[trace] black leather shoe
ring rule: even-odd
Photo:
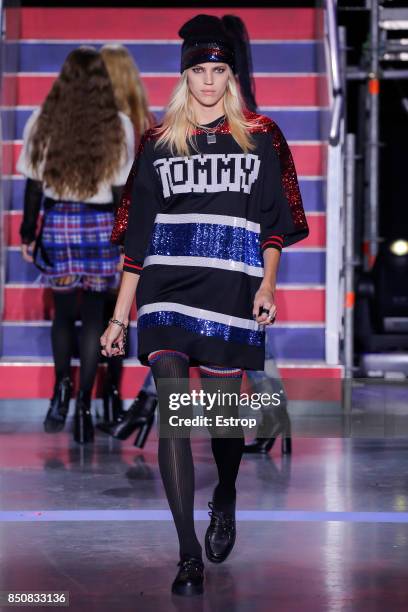
[[[126,439],[137,429],[150,424],[151,426],[158,401],[155,395],[148,394],[142,390],[138,395],[127,411],[123,413],[123,417],[119,419],[117,423],[113,424],[104,431],[115,438],[122,440]],[[144,444],[146,437],[145,437],[142,444]]]
[[[208,513],[211,518],[210,524],[206,531],[205,540],[205,547],[207,558],[214,563],[221,563],[228,557],[235,543],[236,535],[235,512],[235,507],[232,513],[227,513],[220,511],[214,509],[214,503],[209,501],[210,512]]]
[[[85,393],[80,390],[77,397],[76,404],[76,408],[74,418],[74,423],[73,436],[76,443],[83,444],[94,441],[94,430],[91,412],[91,400],[90,393]]]
[[[257,453],[262,454],[267,454],[271,449],[275,443],[276,437],[270,438],[264,438],[256,437],[253,441],[245,445],[244,452],[253,454]],[[281,454],[291,454],[292,450],[292,440],[290,436],[284,435],[281,441]]]
[[[290,454],[292,451],[291,424],[289,415],[285,406],[283,406],[274,411],[273,415],[264,414],[258,429],[258,434],[253,441],[245,445],[244,450],[245,453],[256,453],[265,454],[269,452],[273,446],[278,436],[282,435],[281,450],[281,454]]]
[[[203,587],[204,579],[204,564],[200,558],[189,556],[185,556],[179,561],[178,565],[180,568],[172,585],[172,593],[185,596],[190,596],[202,594],[204,589]]]
[[[108,383],[104,386],[103,395],[103,420],[97,424],[98,429],[106,433],[110,433],[110,429],[123,420],[126,414],[126,413],[123,409],[123,402],[118,387],[112,383]]]
[[[119,417],[124,414],[123,405],[123,401],[118,388],[116,384],[112,383],[105,386],[103,394],[103,402],[104,422],[116,423]]]
[[[72,390],[72,384],[69,377],[65,377],[56,383],[55,383],[53,396],[51,397],[49,408],[43,424],[44,426],[44,431],[48,433],[56,433],[62,430],[64,427],[69,408],[69,404]]]

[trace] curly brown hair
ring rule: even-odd
[[[38,171],[39,166],[44,162],[42,180],[62,198],[68,192],[85,199],[94,196],[101,182],[110,180],[113,176],[126,152],[125,135],[118,112],[111,81],[100,53],[91,47],[82,46],[73,51],[67,56],[60,73],[45,101],[35,125],[31,145],[31,160],[34,170]]]

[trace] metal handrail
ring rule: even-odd
[[[340,125],[343,109],[343,92],[340,65],[340,50],[337,19],[337,4],[336,0],[326,0],[327,31],[329,58],[332,88],[333,104],[332,114],[329,135],[329,143],[334,146],[338,144],[340,132]]]

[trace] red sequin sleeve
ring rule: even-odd
[[[124,263],[124,271],[136,273],[140,273],[143,268],[144,261],[149,249],[156,216],[162,210],[163,198],[162,186],[158,175],[154,167],[154,141],[148,137],[144,137],[138,151],[138,155],[122,197],[122,211],[119,210],[115,225],[118,230],[124,237],[123,241],[125,258]]]
[[[257,115],[258,125],[254,132],[265,134],[265,147],[263,151],[263,159],[261,215],[261,246],[262,250],[269,247],[280,248],[289,246],[307,237],[309,230],[298,182],[294,161],[289,147],[283,134],[277,124],[267,117]]]
[[[137,173],[138,164],[141,156],[142,156],[146,143],[152,139],[154,133],[154,129],[148,129],[141,139],[137,152],[125,185],[123,189],[119,205],[115,216],[115,220],[111,236],[111,242],[119,245],[123,245],[126,231],[128,226],[130,208],[131,204],[134,181]]]

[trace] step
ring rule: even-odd
[[[278,361],[278,368],[285,385],[285,389],[290,400],[331,401],[339,401],[341,394],[341,388],[343,373],[343,366],[329,366],[321,362],[300,361],[294,362]],[[0,399],[29,399],[42,398],[46,399],[51,396],[54,383],[54,367],[52,362],[48,360],[39,361],[13,360],[2,359],[0,363]],[[127,360],[124,364],[121,391],[124,399],[134,399],[148,374],[149,368],[140,365],[139,361]],[[102,383],[106,365],[100,365],[94,391],[94,397],[101,397]],[[77,387],[78,373],[78,361],[73,359],[73,377]],[[199,376],[197,368],[191,368],[191,374],[196,380]],[[244,375],[244,393],[247,382]],[[20,383],[24,379],[24,386]]]
[[[326,75],[320,74],[301,75],[297,74],[287,75],[269,74],[265,76],[255,75],[256,94],[257,102],[260,107],[271,106],[306,107],[328,107],[327,80]],[[49,74],[39,73],[34,74],[24,73],[14,73],[4,75],[3,92],[3,106],[36,106],[42,104],[50,89],[56,77],[56,73]],[[166,105],[175,86],[179,79],[179,75],[160,74],[160,75],[142,74],[143,80],[151,107],[162,107]]]
[[[309,213],[307,218],[310,230],[309,236],[304,240],[293,245],[293,248],[325,247],[326,241],[326,218],[325,213],[319,213],[317,214]],[[8,246],[19,246],[21,242],[19,231],[22,219],[22,213],[19,211],[11,211],[5,214],[5,223],[7,228],[7,242]]]
[[[269,347],[275,357],[279,359],[301,359],[324,360],[324,351],[325,329],[323,323],[284,323],[276,323],[272,331],[270,327],[267,331],[270,336]],[[50,331],[51,321],[36,322],[2,322],[2,348],[0,354],[5,358],[25,357],[30,358],[48,358],[52,355]],[[137,357],[137,334],[136,323],[132,322],[130,326],[129,333],[129,345],[130,357]]]
[[[306,213],[323,212],[325,208],[324,196],[325,182],[324,178],[320,176],[313,176],[307,177],[303,176],[299,176],[299,183]],[[2,182],[4,198],[12,210],[23,210],[24,192],[25,179],[20,175],[16,175],[3,177]]]
[[[330,119],[330,113],[328,109],[312,108],[273,108],[267,107],[264,109],[260,107],[259,112],[273,119],[281,129],[288,140],[314,141],[327,139]],[[12,108],[1,110],[3,132],[3,139],[6,140],[22,139],[24,126],[35,107],[27,108],[16,107]],[[155,115],[159,123],[164,115],[163,109],[155,110]]]
[[[10,23],[12,19],[19,19],[19,36],[24,39],[48,39],[52,38],[80,41],[85,39],[111,41],[138,39],[150,40],[161,39],[177,39],[177,32],[183,23],[197,14],[197,8],[159,8],[161,9],[137,8],[25,8],[16,10],[6,8],[7,22]],[[312,39],[321,33],[322,11],[310,8],[300,9],[270,8],[234,8],[234,14],[241,17],[244,21],[251,39],[276,39],[280,40],[305,39]],[[206,7],[205,12],[220,17],[229,11],[222,8],[217,9]],[[13,30],[11,37],[15,36]]]
[[[323,174],[324,153],[326,148],[324,143],[289,141],[289,143],[293,156],[298,174],[315,176]],[[3,143],[3,174],[17,174],[16,165],[22,146],[22,141],[9,141]]]
[[[281,42],[270,41],[259,43],[251,43],[251,49],[254,73],[318,73],[318,57],[323,54],[323,43],[319,41],[287,41]],[[58,72],[67,56],[78,46],[78,42],[68,43],[62,41],[52,42],[38,40],[29,42],[23,41],[12,43],[6,43],[6,53],[15,53],[18,45],[19,63],[19,71],[27,73],[49,72]],[[154,43],[134,40],[126,43],[126,47],[133,57],[142,73],[172,73],[179,74],[180,64],[181,43],[168,43],[164,41],[158,41]],[[92,44],[96,48],[100,48],[102,44],[93,44],[90,40],[83,39],[80,44]]]
[[[325,252],[321,249],[295,249],[287,248],[279,266],[278,282],[282,284],[310,284],[323,285],[325,282]],[[6,283],[27,283],[35,281],[40,273],[38,269],[31,264],[22,260],[19,247],[8,247],[6,261]]]
[[[280,322],[293,322],[300,321],[314,323],[323,323],[325,318],[325,288],[320,286],[281,286],[277,287],[276,300]],[[53,302],[51,290],[42,288],[16,284],[17,285],[6,285],[4,291],[4,321],[39,321],[52,319],[53,313]]]

